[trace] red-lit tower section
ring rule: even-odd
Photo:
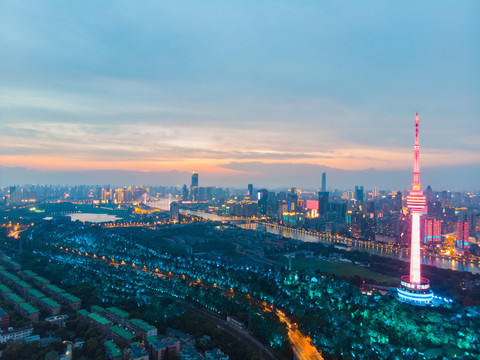
[[[410,210],[411,216],[411,244],[410,275],[402,277],[400,286],[398,289],[399,298],[403,301],[413,302],[414,304],[423,305],[430,303],[433,298],[433,294],[429,288],[430,287],[429,280],[421,277],[421,262],[420,239],[420,217],[426,206],[426,199],[421,190],[420,177],[419,154],[419,121],[417,112],[415,122],[415,133],[414,156],[413,178],[412,187],[407,198],[407,206]]]

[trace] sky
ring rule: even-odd
[[[7,169],[15,167],[55,174],[60,171],[123,170],[146,172],[197,172],[227,182],[261,174],[266,183],[277,175],[269,169],[294,172],[307,166],[325,167],[351,171],[412,172],[415,112],[420,114],[421,168],[475,168],[480,175],[480,2],[476,1],[248,1],[50,1],[46,2],[3,0],[0,5],[0,176]]]

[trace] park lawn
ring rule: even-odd
[[[335,274],[338,276],[351,277],[358,276],[363,279],[370,279],[383,284],[397,285],[399,281],[395,278],[377,273],[369,269],[346,262],[330,262],[312,258],[299,257],[297,258],[292,258],[291,266],[293,270],[303,270],[318,271],[329,274]],[[287,265],[288,259],[284,256],[277,256],[273,259],[280,263]]]

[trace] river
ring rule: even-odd
[[[341,237],[338,238],[327,235],[319,235],[293,229],[255,222],[256,223],[240,224],[241,228],[271,233],[299,240],[305,242],[318,242],[326,244],[340,244],[347,249],[362,251],[382,256],[389,257],[405,261],[409,261],[409,254],[408,250],[402,249],[402,250],[376,243],[367,242]],[[422,263],[428,265],[436,266],[436,267],[461,271],[468,271],[474,273],[480,274],[480,263],[467,260],[438,255],[424,254],[422,258]],[[223,221],[230,220],[230,218],[219,216],[215,214],[186,210],[185,213],[211,220],[218,221]]]

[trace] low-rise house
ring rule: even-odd
[[[150,336],[156,336],[157,334],[157,328],[140,319],[132,319],[127,322],[127,328],[139,336],[144,340],[145,340]]]
[[[0,325],[6,327],[9,325],[9,317],[8,313],[6,313],[1,307],[0,309]]]
[[[38,309],[34,306],[29,303],[23,302],[18,305],[18,309],[21,314],[26,317],[30,319],[34,323],[38,322],[40,313]]]
[[[45,289],[48,294],[58,299],[59,295],[66,292],[62,289],[56,286],[57,285],[49,284],[51,285],[47,285]]]
[[[220,349],[216,348],[214,349],[205,351],[205,359],[208,360],[229,360],[229,356],[223,353]]]
[[[36,276],[38,277],[34,277],[33,280],[38,286],[42,288],[46,288],[49,284],[50,286],[50,281],[47,279],[41,276]]]
[[[35,289],[28,289],[26,292],[25,296],[29,299],[35,301],[36,301],[42,298],[45,298],[46,296],[45,294]]]
[[[167,356],[167,347],[160,339],[156,338],[155,339],[151,339],[148,346],[150,357],[151,360],[165,360]]]
[[[127,330],[117,325],[116,325],[109,327],[107,335],[112,338],[116,341],[125,341],[129,343],[133,342],[136,338],[134,334]]]
[[[51,315],[57,315],[60,313],[61,305],[51,298],[45,297],[44,298],[38,299],[37,304],[38,302],[39,306],[47,310],[47,312]]]
[[[96,313],[89,313],[87,316],[87,320],[94,325],[94,327],[98,329],[101,333],[105,334],[107,331],[113,324],[111,321]]]
[[[129,345],[129,346],[125,351],[126,359],[131,360],[149,360],[149,354],[147,350],[138,342],[134,342]]]
[[[121,360],[123,357],[122,352],[112,340],[109,340],[104,343],[106,351],[106,354],[109,360]]]
[[[68,318],[68,315],[55,315],[47,318],[44,320],[54,325],[60,326],[60,327],[65,325]]]
[[[28,326],[15,329],[10,327],[8,330],[1,330],[0,328],[0,343],[7,343],[15,341],[26,338],[32,335],[33,333],[33,325]]]
[[[118,324],[122,326],[126,326],[128,318],[128,313],[119,309],[115,307],[109,307],[105,309],[105,311],[104,316],[109,319]]]
[[[15,282],[15,284],[19,290],[21,294],[25,296],[27,291],[30,289],[32,289],[32,285],[31,285],[26,282],[22,280],[18,280],[20,281]]]
[[[59,301],[63,301],[64,302],[74,310],[77,310],[81,308],[81,299],[69,293],[65,292],[60,294],[59,295]]]

